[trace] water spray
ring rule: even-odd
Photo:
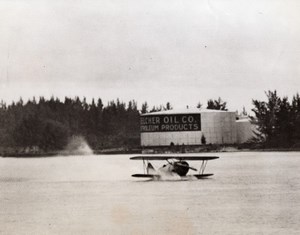
[[[84,137],[80,136],[72,136],[69,141],[66,147],[62,152],[63,155],[92,155],[93,153],[93,151],[88,144]]]

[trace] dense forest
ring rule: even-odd
[[[119,100],[109,102],[105,107],[100,99],[87,103],[85,97],[82,101],[78,96],[75,99],[65,98],[64,103],[58,99],[53,97],[47,101],[41,96],[37,102],[34,98],[25,103],[21,99],[16,103],[7,106],[2,102],[0,109],[0,140],[2,149],[11,147],[21,149],[26,147],[29,148],[36,147],[40,150],[48,152],[63,149],[71,136],[82,136],[93,149],[98,149],[121,146],[135,146],[139,145],[139,113],[136,101],[130,101],[127,105]]]

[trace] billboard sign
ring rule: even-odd
[[[140,119],[140,131],[143,132],[163,132],[186,131],[201,131],[201,115],[199,114],[170,114],[168,115],[149,115],[141,116]]]

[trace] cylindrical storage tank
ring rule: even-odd
[[[248,141],[254,136],[253,132],[253,128],[251,122],[247,119],[236,120],[237,136],[237,143],[244,143]]]
[[[235,113],[226,111],[214,110],[187,109],[183,110],[171,110],[151,113],[143,114],[140,119],[141,143],[142,146],[159,146],[182,145],[222,144],[231,144],[236,143],[236,136]]]

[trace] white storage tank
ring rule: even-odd
[[[142,147],[151,146],[169,146],[173,144],[176,145],[201,145],[205,143],[208,144],[233,144],[237,142],[235,112],[215,110],[201,110],[196,108],[194,109],[172,110],[143,114],[140,119],[141,143]]]
[[[249,119],[245,118],[246,119],[241,119],[236,121],[237,129],[237,143],[245,143],[250,140],[255,136],[254,133],[256,127],[253,125],[251,123]]]

